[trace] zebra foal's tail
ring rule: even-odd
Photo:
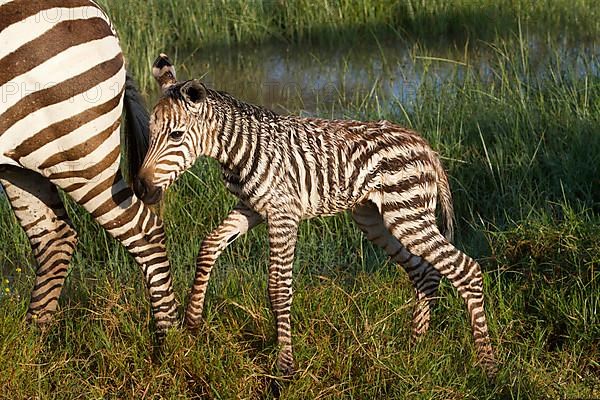
[[[438,194],[440,202],[441,215],[442,219],[442,226],[441,233],[449,242],[453,242],[454,236],[454,213],[452,196],[448,179],[448,176],[442,165],[438,155],[436,154],[431,158],[438,177],[437,181],[438,187]]]

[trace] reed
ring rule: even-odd
[[[508,36],[517,31],[520,25],[543,36],[550,35],[556,37],[574,36],[584,40],[600,36],[600,7],[595,0],[498,0],[433,0],[425,2],[418,0],[292,0],[210,0],[196,1],[174,0],[98,0],[108,11],[118,29],[133,71],[146,90],[152,83],[147,72],[158,53],[168,51],[170,55],[180,51],[188,53],[198,49],[200,53],[214,47],[249,46],[267,42],[305,44],[352,44],[359,40],[387,37],[410,42],[450,43],[457,40],[462,41],[492,40],[499,36]]]

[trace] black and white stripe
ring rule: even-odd
[[[278,360],[279,367],[288,374],[293,371],[290,318],[292,295],[292,268],[298,225],[302,219],[352,210],[353,218],[370,239],[405,268],[415,287],[418,302],[413,319],[413,338],[422,335],[428,328],[432,303],[441,277],[447,277],[464,299],[469,313],[479,359],[488,373],[494,374],[495,364],[484,311],[481,270],[478,264],[450,243],[453,218],[452,202],[447,176],[436,154],[419,134],[386,121],[367,122],[281,116],[262,108],[244,103],[225,93],[208,89],[197,81],[176,82],[173,67],[164,54],[155,62],[154,74],[163,88],[163,96],[151,115],[151,146],[134,187],[144,201],[157,202],[164,190],[201,155],[216,158],[222,166],[226,185],[241,201],[222,224],[203,242],[197,262],[197,272],[186,314],[187,326],[194,328],[198,326],[210,272],[220,252],[235,239],[262,221],[267,221],[270,241],[269,296],[276,319],[278,340],[281,347]],[[439,199],[444,229],[438,230],[435,211]]]
[[[48,321],[55,310],[77,237],[57,191],[59,187],[93,215],[95,219],[127,248],[144,272],[158,332],[162,334],[177,318],[169,264],[164,245],[165,237],[161,220],[136,198],[120,174],[120,123],[124,104],[128,114],[128,138],[130,170],[136,171],[147,146],[148,117],[131,79],[127,75],[119,42],[107,16],[94,2],[86,0],[0,0],[0,159],[0,180],[16,215],[31,243],[38,265],[37,276],[27,317],[42,322]]]

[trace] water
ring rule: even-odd
[[[309,115],[331,113],[337,116],[344,116],[344,107],[352,102],[379,101],[382,108],[386,109],[390,102],[398,102],[409,109],[416,97],[424,74],[434,75],[441,82],[448,78],[457,65],[453,54],[443,54],[449,61],[434,62],[426,58],[418,58],[405,44],[392,42],[382,43],[375,42],[370,44],[362,43],[352,47],[318,47],[278,46],[272,45],[249,48],[225,49],[205,53],[197,51],[181,58],[184,77],[203,77],[202,81],[214,88],[226,91],[245,101],[262,105],[281,113],[298,112]]]
[[[343,117],[350,115],[348,105],[353,104],[352,115],[356,115],[356,105],[373,105],[384,114],[413,110],[423,87],[440,88],[450,81],[460,82],[468,72],[474,74],[481,80],[493,82],[505,49],[485,43],[460,48],[443,45],[425,48],[396,41],[380,42],[373,41],[368,43],[358,43],[351,47],[317,47],[274,45],[204,51],[200,49],[187,54],[173,57],[180,78],[199,78],[213,88],[226,91],[245,101],[265,106],[281,113]],[[579,78],[585,75],[599,77],[600,43],[571,43],[566,40],[552,40],[552,47],[542,38],[530,37],[524,50],[530,75],[544,79],[556,72]],[[520,69],[522,60],[514,60],[514,67]]]

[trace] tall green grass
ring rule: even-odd
[[[468,19],[474,36],[483,35],[489,56],[485,69],[460,59],[442,81],[429,68],[438,56],[426,37],[438,35],[445,19],[431,10],[449,9],[445,2],[402,2],[402,7],[414,6],[415,15],[437,15],[418,32],[407,23],[395,30],[422,36],[419,43],[408,47],[423,73],[411,107],[376,90],[318,104],[314,113],[365,119],[389,119],[420,131],[441,155],[450,174],[458,219],[457,246],[479,260],[485,272],[485,291],[491,335],[502,368],[496,381],[487,381],[477,366],[466,311],[455,291],[446,282],[442,285],[430,332],[416,347],[409,346],[412,289],[405,274],[368,243],[346,214],[302,223],[294,268],[293,335],[299,374],[291,383],[274,379],[275,333],[266,295],[268,243],[264,226],[239,239],[220,258],[209,286],[203,326],[196,337],[179,328],[170,333],[161,359],[154,359],[150,343],[148,304],[140,273],[123,250],[78,207],[69,203],[69,210],[81,237],[54,326],[44,333],[22,322],[34,277],[28,245],[5,201],[0,203],[0,239],[4,244],[0,265],[0,398],[273,398],[277,392],[285,399],[348,398],[487,399],[600,398],[600,295],[600,183],[597,172],[600,164],[600,65],[597,53],[590,52],[568,59],[555,37],[524,35],[502,15],[521,15],[522,33],[528,24],[549,27],[566,26],[564,39],[573,43],[597,32],[596,6],[591,3],[555,1],[529,7],[527,2],[501,2],[497,25],[485,26],[477,18]],[[214,161],[202,160],[171,189],[162,208],[178,298],[184,303],[193,274],[194,259],[202,238],[218,225],[236,201],[223,187]],[[201,12],[169,6],[172,2],[141,4],[111,4],[109,10],[121,32],[143,27],[144,37],[123,33],[131,63],[141,66],[151,61],[160,46],[188,45],[184,38],[152,35],[152,29],[170,20],[170,30]],[[206,20],[217,21],[237,3],[207,3],[198,25],[186,29],[207,29]],[[470,15],[498,6],[466,1],[456,3],[455,12]],[[242,30],[239,39],[222,34],[226,43],[270,41],[276,34],[254,37]],[[541,41],[555,55],[539,66],[535,54]],[[307,2],[272,2],[269,6],[281,10],[313,6]],[[304,27],[302,36],[280,35],[287,40],[322,40]],[[197,45],[224,44],[212,37]],[[347,22],[359,35],[361,23]],[[300,107],[290,105],[290,112],[300,112]],[[308,13],[315,22],[324,17]]]
[[[129,57],[132,70],[145,88],[149,87],[149,71],[151,64],[160,52],[199,50],[199,55],[215,47],[248,46],[267,42],[313,44],[351,44],[361,40],[373,41],[385,37],[403,41],[431,44],[485,40],[492,40],[498,36],[507,36],[517,31],[519,24],[542,35],[577,37],[581,40],[595,39],[600,33],[600,7],[595,0],[502,0],[498,1],[478,0],[433,0],[429,1],[411,0],[319,0],[315,1],[303,0],[286,1],[280,0],[216,0],[194,1],[170,0],[100,0],[118,28],[123,46]]]

